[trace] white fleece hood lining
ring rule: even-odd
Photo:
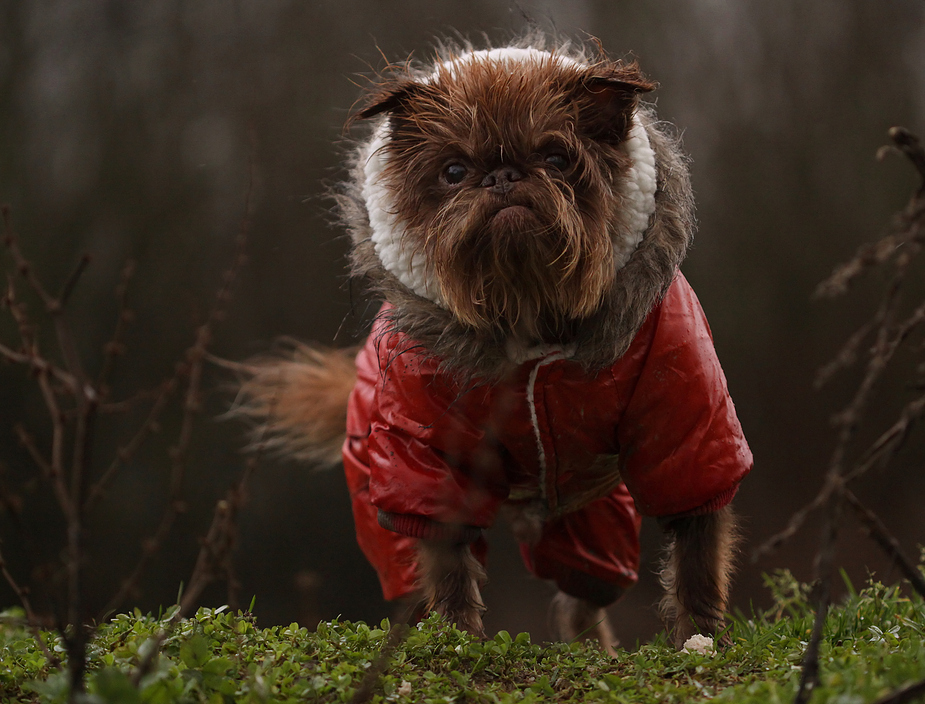
[[[439,285],[421,253],[408,244],[405,225],[399,217],[390,190],[384,182],[383,174],[388,164],[387,146],[389,138],[388,120],[382,120],[361,156],[364,174],[362,190],[372,232],[371,237],[375,251],[384,268],[414,293],[445,308]],[[635,114],[627,138],[621,145],[630,158],[631,166],[615,193],[622,202],[621,213],[623,221],[620,233],[614,243],[617,269],[623,267],[642,240],[655,209],[656,173],[654,155],[645,128]],[[554,59],[567,66],[583,68],[581,64],[570,58],[534,49],[508,48],[470,52],[441,65],[441,69],[453,73],[456,67],[479,60],[513,63]],[[424,80],[434,80],[436,73]]]

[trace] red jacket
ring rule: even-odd
[[[498,384],[461,386],[439,369],[439,363],[402,334],[390,332],[380,319],[357,358],[358,381],[350,399],[344,455],[360,543],[379,573],[387,599],[409,593],[414,582],[414,538],[446,536],[471,541],[492,524],[503,502],[541,501],[552,518],[538,546],[523,546],[528,568],[545,577],[568,581],[566,573],[580,572],[607,583],[631,584],[638,564],[638,519],[633,506],[644,515],[662,516],[713,511],[727,504],[753,462],[734,410],[704,314],[688,282],[679,274],[660,303],[652,310],[627,352],[611,366],[590,374],[562,353],[550,353],[522,364],[510,378]]]

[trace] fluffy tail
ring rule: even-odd
[[[332,465],[339,462],[346,431],[346,417],[348,397],[356,382],[355,349],[323,349],[288,340],[288,348],[283,355],[257,358],[235,368],[244,374],[238,398],[229,415],[246,418],[257,423],[251,433],[251,449],[268,450],[282,456],[315,464]]]

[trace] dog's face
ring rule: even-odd
[[[388,193],[390,213],[401,228],[401,249],[421,259],[438,292],[434,297],[459,320],[476,329],[514,330],[536,340],[562,337],[571,325],[597,310],[620,265],[620,240],[631,226],[625,213],[635,184],[633,150],[627,149],[639,93],[654,88],[635,67],[607,60],[589,64],[533,49],[502,52],[473,52],[437,65],[429,76],[399,76],[376,86],[358,117],[388,114],[375,144],[382,171],[375,176]]]

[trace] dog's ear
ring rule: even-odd
[[[639,95],[654,90],[658,84],[648,80],[641,72],[636,64],[623,64],[619,62],[604,61],[588,68],[580,78],[578,87],[573,95],[579,106],[578,127],[581,132],[595,139],[603,141],[619,141],[625,138],[633,114],[638,104]]]
[[[348,124],[361,119],[367,119],[383,113],[407,114],[410,103],[416,99],[424,96],[433,90],[430,86],[407,78],[390,80],[376,86],[369,94],[363,102],[362,106],[350,118]]]

